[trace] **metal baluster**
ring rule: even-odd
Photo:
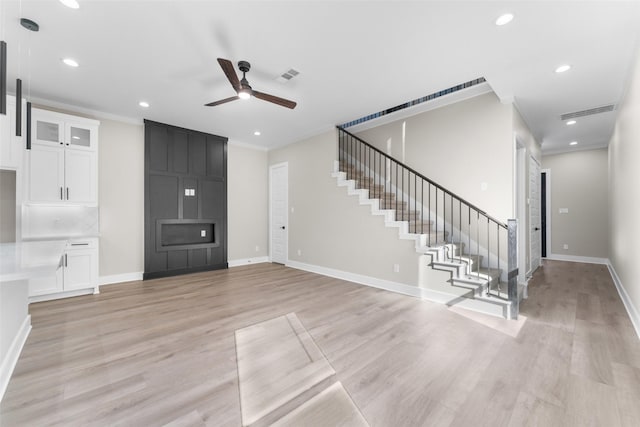
[[[424,234],[424,179],[421,179],[421,204],[420,202],[421,210],[420,218],[421,226],[421,234]]]
[[[436,244],[437,244],[438,224],[438,195],[437,197],[438,191],[438,187],[435,187],[435,226]]]
[[[491,296],[491,283],[492,281],[491,276],[490,255],[490,233],[489,224],[489,220],[487,217],[487,255],[488,277],[489,279],[487,291],[487,295]]]
[[[459,205],[459,253],[459,262],[461,265],[462,261],[461,259],[462,257],[462,233],[461,220],[462,202],[458,199]]]
[[[501,290],[501,282],[500,261],[500,228],[499,224],[496,223],[497,229],[497,255],[498,253],[497,262],[497,268],[499,276],[498,279],[498,296],[500,296]]]
[[[445,189],[441,188],[440,189],[441,193],[442,191],[443,196],[441,204],[442,206],[443,211],[441,221],[442,219],[443,233],[443,238],[442,243],[446,245],[447,243],[447,225],[446,210],[447,206],[446,199],[447,193]]]
[[[476,241],[477,251],[478,257],[480,254],[480,248],[479,229],[480,228],[479,221],[479,211],[476,210],[477,215],[476,222],[477,239]],[[478,279],[480,279],[480,268],[478,268],[477,275]]]
[[[469,246],[468,252],[470,256],[471,254],[471,208],[472,207],[468,206],[468,240]],[[479,262],[478,263],[477,268],[479,268]],[[472,274],[472,270],[471,269],[470,274]],[[479,260],[479,258],[478,256],[478,262]]]

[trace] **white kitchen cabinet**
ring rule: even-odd
[[[22,136],[16,136],[16,97],[7,95],[7,115],[0,115],[0,169],[6,169],[17,170],[22,167],[22,163],[26,130],[26,112],[24,103],[22,103]]]
[[[98,201],[97,141],[98,121],[35,109],[33,109],[32,131],[35,135],[29,155],[27,185],[27,198],[28,202],[64,203],[96,205]]]
[[[58,269],[55,276],[33,279],[29,282],[29,296],[32,302],[98,292],[98,240],[94,238],[73,240],[67,243]]]
[[[76,149],[97,151],[99,121],[35,108],[32,111],[32,143],[53,146],[61,146]]]

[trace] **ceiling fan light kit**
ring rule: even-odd
[[[282,106],[291,109],[295,108],[298,103],[283,98],[253,90],[246,78],[246,73],[250,70],[251,64],[246,61],[238,61],[238,68],[243,74],[240,81],[230,60],[219,58],[217,60],[230,83],[236,92],[236,96],[231,97],[205,104],[205,106],[214,106],[240,99],[248,99],[252,96],[256,98]]]

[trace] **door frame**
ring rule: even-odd
[[[541,169],[541,174],[544,173],[545,175],[545,198],[546,208],[544,214],[545,215],[546,231],[545,235],[541,237],[544,238],[546,242],[546,255],[545,259],[550,257],[551,251],[551,222],[552,218],[551,203],[551,169]]]
[[[526,234],[528,219],[526,204],[527,197],[526,190],[527,168],[526,164],[527,156],[527,150],[525,145],[514,136],[514,162],[515,166],[514,171],[514,195],[513,199],[514,203],[514,217],[518,219],[518,243],[517,248],[518,270],[518,283],[524,284],[528,281],[526,276],[528,263],[526,245],[528,240]]]
[[[284,214],[285,218],[285,264],[289,261],[288,251],[289,247],[288,242],[288,233],[289,229],[288,220],[289,207],[288,200],[289,202],[288,185],[288,162],[282,162],[270,166],[269,169],[269,239],[269,261],[273,262],[272,256],[273,252],[273,232],[272,234],[273,226],[272,210],[273,202],[273,174],[276,169],[280,168],[284,168],[285,170],[286,179],[284,183],[285,188],[284,191],[286,201],[285,204],[285,210]]]
[[[537,266],[534,270],[532,263],[533,255],[532,246],[533,240],[531,237],[534,225],[532,224],[531,217],[531,209],[532,203],[531,196],[531,186],[529,186],[529,190],[527,195],[528,199],[528,224],[529,246],[529,256],[527,268],[527,277],[531,277],[535,271],[540,265],[540,261]],[[531,155],[529,155],[529,165],[531,165],[531,161],[535,162],[538,166],[538,170],[537,181],[541,180],[540,179],[541,167],[540,162]],[[527,178],[530,184],[531,171],[530,169]],[[538,196],[540,199],[540,188],[538,188]],[[542,258],[540,253],[539,260],[543,259]],[[542,236],[540,234],[540,240],[542,240]],[[540,206],[539,208],[539,217],[540,215]]]

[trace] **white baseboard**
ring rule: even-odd
[[[127,273],[114,275],[102,276],[99,277],[98,282],[100,286],[120,283],[134,281],[139,281],[143,280],[143,272],[135,272],[131,273]]]
[[[5,357],[1,362],[0,369],[0,402],[3,397],[24,345],[31,330],[31,316],[27,315],[12,342]]]
[[[574,262],[596,264],[601,264],[608,265],[608,259],[606,258],[589,257],[569,255],[557,254],[548,254],[546,259],[550,260]]]
[[[288,267],[294,268],[344,280],[368,286],[391,291],[402,294],[420,298],[422,297],[421,288],[414,286],[386,280],[358,274],[305,263],[289,260],[284,264]]]
[[[285,265],[289,267],[311,272],[360,284],[401,294],[419,298],[449,306],[455,306],[499,317],[504,318],[505,314],[503,307],[499,307],[479,301],[420,287],[386,280],[344,271],[288,260]]]
[[[228,262],[228,266],[231,267],[235,267],[253,264],[263,263],[270,262],[270,258],[267,256],[261,256],[263,257],[247,258],[242,259],[230,260]]]
[[[631,300],[613,266],[609,260],[607,266],[612,277],[615,285],[625,307],[639,339],[640,339],[640,313]]]

